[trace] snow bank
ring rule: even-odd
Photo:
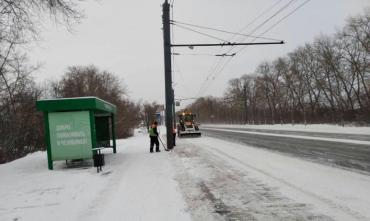
[[[214,128],[210,127],[212,128],[207,128],[208,130],[219,131],[233,132],[237,133],[248,134],[263,135],[267,136],[284,137],[302,139],[311,140],[328,141],[345,143],[354,144],[369,145],[370,147],[370,141],[365,141],[350,139],[330,138],[316,137],[310,136],[290,135],[279,134],[269,133],[258,132],[248,131],[241,131],[236,129],[238,128],[230,129],[222,129]]]
[[[263,125],[240,125],[218,124],[203,124],[201,126],[210,127],[214,127],[237,128],[259,129],[278,130],[297,131],[312,132],[333,133],[356,134],[365,134],[370,135],[370,127],[363,127],[347,126],[341,127],[343,126],[324,124],[310,124],[306,125],[302,124],[294,124],[296,125],[288,124]]]

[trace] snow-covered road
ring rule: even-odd
[[[244,144],[271,150],[325,164],[338,166],[344,168],[370,174],[370,136],[366,134],[335,133],[323,132],[283,130],[262,129],[237,127],[233,128],[226,126],[222,127],[218,126],[209,126],[207,127],[202,127],[203,134],[210,136],[235,142],[239,142]]]
[[[194,205],[191,210],[196,220],[205,220],[211,217],[217,220],[344,220],[370,220],[370,177],[368,176],[283,155],[266,150],[233,143],[210,137],[203,137],[198,139],[180,139],[180,144],[173,153],[177,157],[176,166],[179,170],[178,179],[186,201]]]
[[[180,220],[259,220],[263,221],[278,220],[370,220],[370,176],[327,166],[266,150],[209,137],[178,139],[176,148],[172,152],[149,153],[147,133],[139,133],[136,137],[118,141],[118,154],[106,153],[106,165],[99,175],[89,162],[77,167],[66,167],[64,162],[56,162],[54,171],[47,171],[46,152],[38,152],[23,158],[0,166],[0,221],[31,220],[41,221],[46,220],[87,220],[91,221],[110,220],[147,220],[151,221]]]

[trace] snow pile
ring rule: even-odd
[[[218,124],[203,124],[200,126],[207,127],[212,127],[235,128],[255,129],[268,130],[280,130],[293,131],[314,132],[331,133],[354,134],[363,134],[370,135],[370,127],[360,127],[344,126],[344,127],[336,125],[324,124],[310,124],[306,125],[302,124],[294,124],[296,125],[289,124],[285,124],[263,125],[240,125]]]
[[[267,136],[284,137],[302,139],[310,140],[329,141],[345,143],[354,144],[370,145],[370,141],[365,141],[352,139],[330,138],[320,137],[308,136],[304,136],[288,134],[289,135],[270,133],[257,132],[249,131],[241,131],[236,129],[238,128],[230,129],[221,129],[210,127],[211,128],[204,127],[209,130],[214,131],[219,131],[232,132],[246,134],[263,135]],[[311,133],[306,133],[309,134]]]
[[[149,154],[149,139],[144,129],[135,137],[125,140],[118,140],[117,154],[112,154],[110,149],[105,156],[106,165],[101,173],[97,173],[96,169],[92,167],[89,161],[87,165],[67,169],[64,162],[55,162],[55,171],[49,171],[47,167],[46,152],[38,152],[21,159],[0,166],[1,181],[0,186],[0,220],[4,221],[11,220],[94,220],[190,220],[189,216],[185,211],[185,204],[177,188],[177,184],[174,180],[175,174],[171,165],[170,157],[166,152]]]

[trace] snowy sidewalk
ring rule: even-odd
[[[37,152],[26,157],[4,165],[0,165],[0,174],[1,178],[0,187],[0,220],[4,221],[23,220],[62,220],[162,220],[191,220],[186,211],[186,206],[178,189],[176,181],[174,181],[175,173],[172,167],[169,154],[165,152],[150,154],[148,145],[149,139],[146,134],[140,134],[132,138],[118,141],[117,154],[107,153],[106,158],[106,165],[103,169],[103,173],[96,174],[96,169],[90,166],[75,168],[65,168],[65,162],[56,162],[54,171],[49,171],[47,167],[46,152]]]

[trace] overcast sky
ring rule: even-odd
[[[48,26],[42,35],[44,40],[33,47],[29,54],[32,62],[43,63],[43,68],[34,76],[38,83],[48,79],[59,79],[63,74],[68,66],[77,65],[95,65],[103,70],[107,70],[122,78],[128,89],[130,97],[136,101],[140,99],[164,103],[163,44],[162,34],[161,7],[163,0],[137,1],[105,0],[95,1],[90,0],[82,4],[87,17],[81,23],[74,26],[75,33],[68,32],[62,27]],[[220,58],[215,56],[175,56],[175,65],[173,63],[175,96],[179,98],[203,96],[207,95],[222,96],[225,91],[229,79],[252,73],[261,61],[268,61],[287,54],[297,47],[313,40],[321,34],[331,34],[342,27],[349,16],[358,14],[363,12],[364,8],[370,6],[370,0],[312,0],[270,31],[263,36],[286,41],[286,45],[250,46],[234,57],[219,74],[213,73],[212,69]],[[291,0],[174,0],[173,20],[221,29],[234,32],[238,32],[263,12],[276,3],[275,7],[242,32],[247,34]],[[221,43],[220,41],[183,30],[177,27],[173,27],[173,37],[174,43]],[[285,10],[255,32],[255,35],[261,34],[272,25],[306,0],[296,0]],[[224,53],[226,49],[214,48],[196,48],[192,50],[185,48],[174,51],[183,54],[206,54],[212,55]],[[230,35],[203,30],[222,39],[230,39]],[[241,41],[240,36],[232,41]],[[252,41],[249,37],[244,42]]]

